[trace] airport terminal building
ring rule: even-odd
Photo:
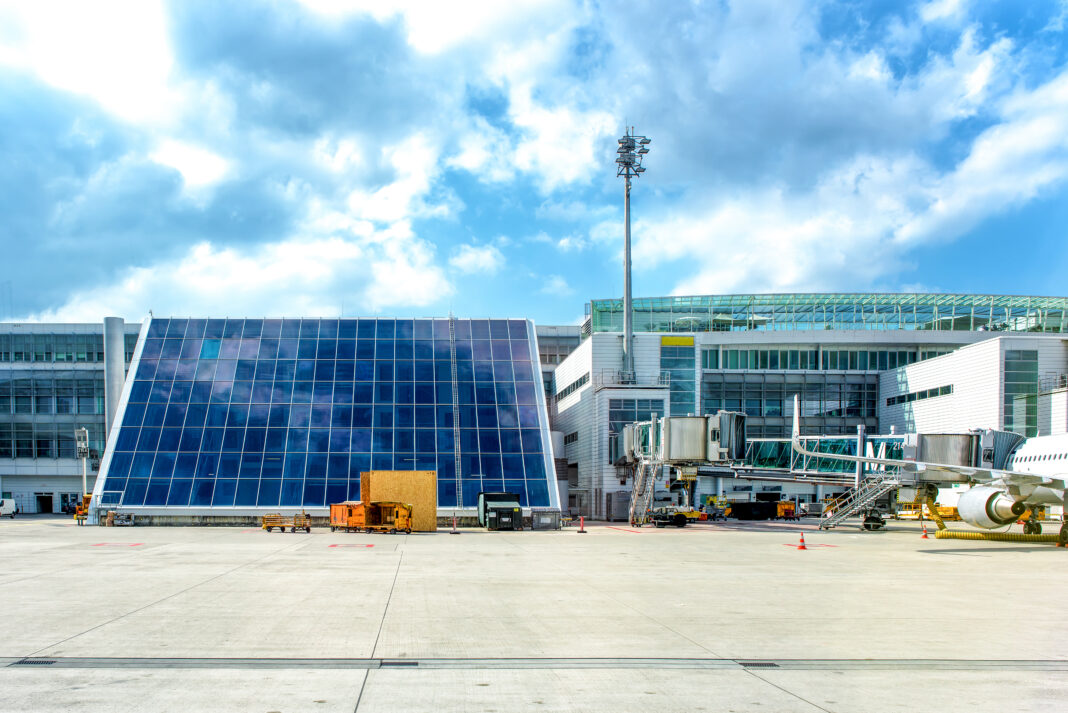
[[[93,486],[104,453],[109,423],[123,386],[125,371],[136,347],[140,324],[124,324],[122,320],[110,319],[103,323],[86,324],[0,323],[0,498],[13,499],[22,513],[63,512],[73,507],[81,495],[83,464],[76,456],[75,431],[80,428],[88,430],[90,454],[86,464],[88,487]]]
[[[369,470],[435,470],[438,475],[440,509],[471,508],[479,491],[506,490],[519,493],[525,507],[559,507],[590,516],[604,516],[630,493],[629,471],[617,464],[616,436],[625,424],[657,415],[713,414],[721,410],[744,412],[750,441],[788,437],[794,394],[801,396],[803,432],[854,437],[860,425],[869,433],[960,432],[977,427],[1014,430],[1025,436],[1068,431],[1068,298],[927,294],[795,294],[648,298],[634,300],[634,370],[622,371],[622,300],[592,300],[582,327],[535,326],[527,320],[419,319],[149,319],[142,323],[0,325],[0,491],[27,512],[60,511],[80,493],[82,463],[74,457],[74,429],[84,425],[90,432],[89,484],[101,505],[146,513],[247,514],[300,506],[322,514],[330,502],[359,497],[359,473]],[[784,486],[783,493],[808,501],[818,495],[811,485]]]
[[[794,394],[800,395],[802,433],[856,436],[859,425],[869,434],[922,430],[960,433],[976,427],[1015,430],[1024,435],[1038,434],[1036,399],[1042,384],[1068,372],[1065,334],[1068,330],[1068,298],[932,294],[771,294],[649,298],[633,300],[633,371],[622,371],[623,301],[619,299],[590,302],[583,343],[555,369],[556,429],[562,431],[568,478],[568,506],[595,517],[605,516],[630,493],[629,471],[617,463],[616,438],[624,424],[658,415],[714,414],[721,410],[745,413],[749,439],[789,437]],[[809,501],[818,495],[813,485],[784,486],[783,492]]]

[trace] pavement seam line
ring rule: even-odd
[[[364,691],[366,684],[370,674],[370,668],[364,671],[363,681],[362,680],[360,689],[355,706],[352,713],[357,713],[362,699],[362,695]]]
[[[281,548],[256,559],[243,563],[216,575],[133,610],[125,613],[61,640],[42,647],[28,654],[24,658],[36,657],[42,651],[55,647],[98,629],[116,622],[122,619],[192,590],[198,587],[230,574],[240,569],[251,565],[285,551],[296,547],[304,543],[295,543]]]
[[[757,674],[756,672],[748,668],[742,667],[746,673],[768,685],[773,687],[788,695],[793,697],[825,713],[831,713],[833,712],[781,686],[771,682]]]
[[[375,658],[375,656],[388,610],[398,577],[402,562],[404,553],[401,549],[398,559],[397,566],[392,584],[384,607],[381,621],[371,653],[371,659]]]

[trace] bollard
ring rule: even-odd
[[[578,534],[586,534],[586,532],[584,528],[584,516],[580,515],[580,527],[578,531]]]
[[[456,535],[461,534],[457,529],[457,517],[454,515],[452,519],[452,529],[449,534]]]

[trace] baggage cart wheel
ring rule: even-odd
[[[411,534],[412,531],[411,528],[406,528],[405,530],[405,534]]]
[[[267,532],[271,532],[272,531],[272,527],[267,527],[265,528]]]
[[[397,531],[396,528],[390,528],[389,531],[390,534],[396,534]]]

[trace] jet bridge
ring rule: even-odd
[[[722,412],[709,416],[665,417],[626,425],[614,445],[618,465],[632,465],[634,477],[630,506],[630,522],[641,525],[652,503],[654,482],[665,466],[672,470],[680,481],[694,483],[699,475],[754,480],[769,480],[857,488],[848,508],[837,508],[843,519],[870,505],[877,498],[899,487],[922,489],[929,485],[946,485],[966,479],[944,471],[904,472],[864,463],[858,473],[856,464],[832,456],[862,456],[875,459],[910,460],[980,468],[1003,468],[1009,457],[1024,439],[1016,433],[988,430],[951,434],[897,434],[866,436],[799,436],[806,454],[793,449],[790,439],[746,439],[744,413]]]
[[[682,481],[696,482],[699,466],[710,463],[727,464],[741,460],[745,451],[745,414],[733,412],[721,412],[710,416],[666,417],[625,425],[621,434],[622,446],[616,450],[620,455],[618,463],[634,464],[634,478],[628,520],[638,526],[646,521],[652,500],[655,479],[666,465],[675,470]]]

